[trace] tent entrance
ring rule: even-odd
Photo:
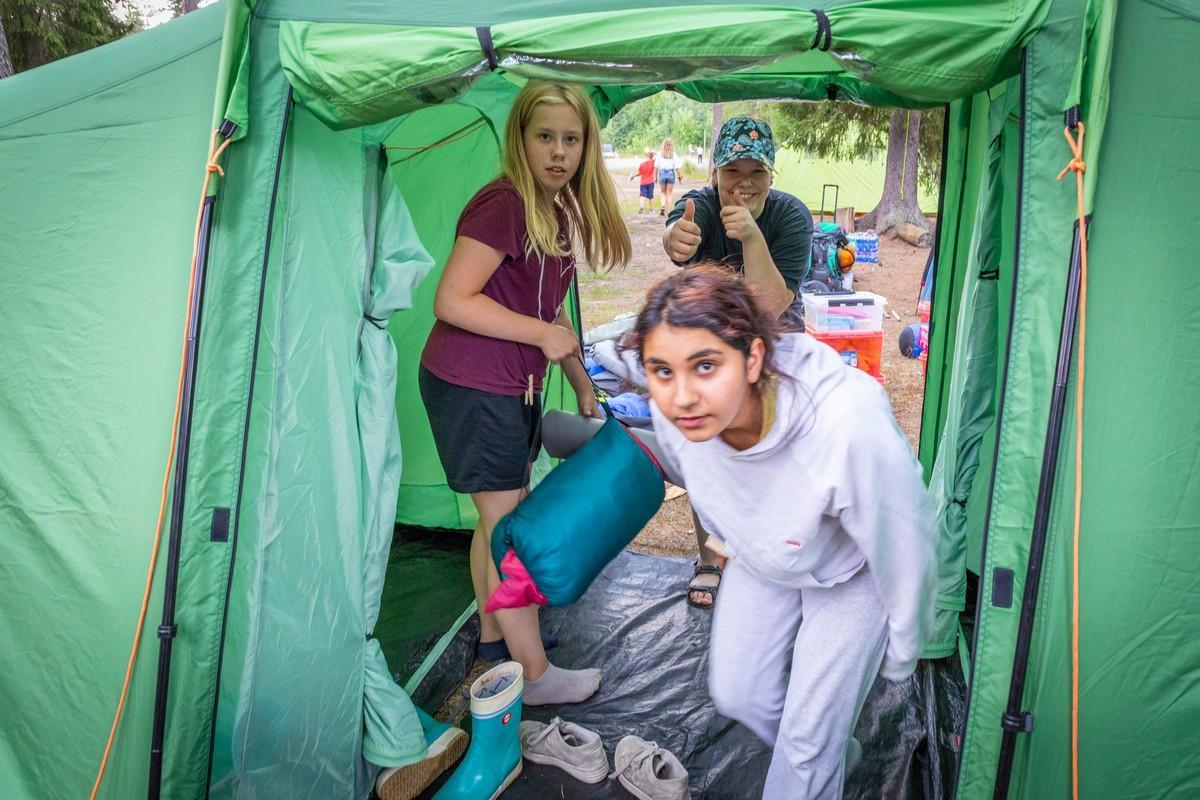
[[[626,551],[603,573],[583,600],[569,608],[544,610],[543,626],[551,632],[570,631],[552,657],[564,664],[601,666],[610,684],[629,683],[638,689],[565,708],[526,708],[526,718],[544,721],[557,714],[600,731],[610,754],[622,735],[632,733],[656,740],[680,756],[711,798],[751,796],[765,775],[770,753],[751,733],[716,714],[708,698],[706,679],[709,615],[679,602],[691,573],[690,560],[644,555]],[[465,546],[469,538],[460,532],[412,529],[409,524],[468,528],[474,521],[469,502],[438,489],[440,469],[421,415],[401,412],[405,459],[397,528],[376,632],[394,674],[420,706],[470,727],[465,689],[484,667],[473,662],[479,619],[474,615]],[[960,658],[958,612],[954,610],[942,657],[922,663],[916,675],[898,686],[880,680],[870,694],[856,733],[868,755],[847,784],[846,797],[886,797],[913,798],[949,796],[953,791],[966,699],[966,683]],[[442,264],[453,241],[452,215],[498,168],[498,138],[517,85],[502,75],[490,75],[454,102],[415,111],[383,125],[389,174],[401,190],[425,245]],[[422,410],[413,376],[427,327],[413,321],[431,305],[436,282],[432,277],[416,290],[413,313],[398,315],[391,328],[400,353],[398,408]],[[515,797],[619,797],[622,791],[606,784],[589,788],[552,769],[527,764],[524,776],[507,792]],[[412,600],[433,572],[445,569],[445,578],[430,585],[449,602],[450,611]],[[965,181],[963,165],[943,164],[943,181]],[[418,203],[432,185],[439,187],[439,204]],[[559,381],[557,406],[574,405],[568,391]],[[946,298],[962,290],[961,272],[955,285],[939,289]],[[457,166],[453,174],[446,173],[447,158]],[[449,522],[436,516],[449,511]]]

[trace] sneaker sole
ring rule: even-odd
[[[655,800],[645,793],[639,788],[630,782],[628,782],[623,774],[618,776],[618,780],[632,795],[640,800]]]
[[[466,751],[469,739],[465,732],[459,731],[456,735],[452,735],[444,744],[444,748],[437,754],[402,768],[396,773],[382,786],[376,788],[376,794],[383,800],[414,800],[438,777],[458,761]],[[442,743],[445,733],[435,744]]]
[[[523,757],[532,762],[555,767],[562,770],[573,777],[585,783],[594,784],[601,782],[607,777],[609,771],[607,763],[598,767],[590,773],[582,771],[577,767],[554,757],[540,754],[532,754],[525,753]]]
[[[500,796],[516,779],[521,774],[523,767],[523,763],[519,758],[517,764],[497,789],[491,796],[489,800],[497,800]]]

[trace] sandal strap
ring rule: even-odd
[[[719,576],[723,574],[722,567],[702,565],[696,565],[692,577],[693,579],[700,575],[707,574],[711,574]]]

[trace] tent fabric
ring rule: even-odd
[[[5,797],[43,797],[47,787],[83,796],[92,785],[113,717],[146,579],[167,459],[182,348],[193,231],[211,133],[207,120],[220,47],[221,9],[206,9],[182,21],[0,82],[0,374],[0,672],[0,786]],[[122,726],[109,761],[106,781],[123,797],[146,780],[150,739],[166,545],[166,531]]]
[[[1111,100],[1100,154],[1089,165],[1097,179],[1089,244],[1080,582],[1080,796],[1193,796],[1200,787],[1200,756],[1194,746],[1194,720],[1200,717],[1200,687],[1195,679],[1200,645],[1192,634],[1200,615],[1196,595],[1196,553],[1200,548],[1200,494],[1195,466],[1200,455],[1200,406],[1196,402],[1200,349],[1199,278],[1194,270],[1165,268],[1156,272],[1152,305],[1128,315],[1133,294],[1122,270],[1140,261],[1139,242],[1184,244],[1196,227],[1174,215],[1127,203],[1128,195],[1191,209],[1200,201],[1200,182],[1190,148],[1200,135],[1200,99],[1187,86],[1200,68],[1200,6],[1136,0],[1118,4],[1110,81]],[[1017,753],[1011,797],[1066,795],[1070,786],[1070,602],[1074,476],[1074,407],[1077,361],[1072,367],[1046,561],[1024,704],[1039,713],[1034,733]]]
[[[989,151],[971,243],[972,256],[967,264],[958,326],[945,431],[928,485],[939,525],[939,590],[936,626],[930,654],[948,655],[956,649],[960,613],[966,609],[968,565],[978,573],[978,561],[970,561],[971,542],[978,543],[979,535],[969,528],[969,520],[978,519],[979,498],[987,495],[979,478],[981,463],[986,465],[985,446],[995,418],[998,355],[998,283],[1002,266],[1004,198],[1015,190],[1004,174],[1006,129],[1019,96],[1017,81],[1010,81],[1008,89],[990,106]]]
[[[1021,97],[1022,138],[1020,159],[1023,178],[1018,201],[1016,243],[1020,258],[1015,268],[1006,364],[998,413],[996,457],[990,481],[980,588],[981,606],[973,654],[972,693],[964,739],[959,791],[969,795],[994,788],[1001,729],[997,723],[1006,705],[1012,671],[1024,577],[1041,466],[1071,245],[1074,186],[1054,180],[1069,154],[1062,136],[1061,100],[1071,73],[1077,18],[1052,15],[1024,56]],[[1004,605],[1006,591],[994,592],[997,577],[1006,582],[1011,570],[1013,601]],[[1029,91],[1034,82],[1046,91]]]
[[[363,593],[366,642],[363,757],[379,766],[402,766],[425,757],[425,738],[411,702],[394,680],[378,640],[373,635],[380,609],[401,474],[401,445],[396,412],[397,357],[395,344],[387,330],[387,322],[396,312],[411,308],[415,291],[434,263],[419,241],[403,199],[393,179],[381,171],[375,182],[380,200],[377,212],[366,208],[365,220],[376,219],[374,258],[367,271],[370,297],[366,300],[360,338],[357,410],[358,430],[363,457],[363,486],[365,551]]]
[[[816,49],[817,17],[809,10],[731,3],[727,5],[697,5],[684,10],[668,6],[653,14],[650,9],[562,13],[541,7],[531,18],[492,24],[490,31],[493,53],[482,52],[476,26],[437,25],[429,18],[415,18],[408,24],[311,22],[297,9],[281,22],[280,61],[301,102],[332,127],[364,126],[455,98],[476,78],[495,66],[522,77],[577,81],[592,84],[682,83],[765,65],[788,54]],[[1045,15],[1048,2],[971,4],[969,36],[946,36],[945,31],[963,23],[962,7],[924,0],[836,4],[827,10],[832,30],[832,56],[847,71],[894,94],[932,103],[945,102],[986,88],[1014,71],[1021,42]]]
[[[0,783],[17,798],[88,791],[112,718],[147,566],[171,428],[195,210],[214,125],[236,123],[214,200],[202,297],[180,547],[174,650],[166,712],[163,795],[183,798],[249,796],[271,789],[292,797],[366,797],[372,777],[363,744],[409,756],[409,714],[383,675],[412,669],[380,657],[366,634],[403,625],[378,596],[391,491],[398,519],[471,528],[471,504],[444,487],[412,381],[437,276],[376,274],[386,251],[380,152],[413,226],[402,241],[443,263],[462,203],[498,169],[498,141],[517,82],[532,74],[587,78],[602,117],[666,87],[700,98],[837,96],[916,109],[949,103],[922,461],[932,471],[940,444],[944,496],[959,493],[977,461],[966,508],[945,520],[944,612],[958,610],[963,564],[980,573],[967,708],[954,793],[962,799],[992,796],[1019,623],[1076,211],[1074,182],[1055,179],[1070,157],[1063,135],[1063,106],[1079,102],[1087,129],[1091,230],[1083,476],[1080,753],[1083,793],[1154,797],[1196,788],[1200,775],[1188,724],[1200,714],[1193,676],[1200,654],[1184,633],[1195,625],[1197,522],[1196,276],[1169,258],[1146,267],[1160,292],[1130,305],[1129,265],[1145,263],[1146,251],[1188,252],[1196,231],[1172,211],[1200,201],[1192,162],[1200,114],[1187,80],[1199,71],[1200,17],[1191,0],[1050,0],[972,3],[950,0],[851,0],[827,4],[831,50],[817,53],[812,12],[735,2],[693,4],[595,0],[585,10],[566,0],[409,5],[380,0],[233,0],[0,84],[0,453],[0,579],[2,583]],[[1011,796],[1063,796],[1069,784],[1073,421],[1067,408],[1023,705],[1036,716],[1034,731],[1017,736]],[[160,559],[130,695],[100,798],[145,793],[165,564]],[[383,99],[337,110],[321,85],[353,87],[354,61],[312,61],[286,42],[298,30],[322,48],[351,29],[388,38],[395,75],[426,76],[428,86],[386,84]],[[396,349],[395,406],[404,458],[368,430],[386,421],[388,349],[363,315],[406,285],[413,304],[386,323]],[[635,35],[656,14],[684,22],[677,50],[667,34]],[[647,626],[683,608],[676,592],[630,620]],[[490,26],[499,70],[485,69],[475,27]],[[570,389],[558,374],[547,383],[546,406],[571,406]],[[997,262],[994,312],[978,270],[985,251]],[[986,419],[989,342],[997,342],[992,422]],[[420,54],[443,58],[445,74],[422,72]],[[461,605],[465,586],[447,579],[445,601]],[[642,656],[605,642],[604,655]],[[596,70],[627,55],[630,69]]]

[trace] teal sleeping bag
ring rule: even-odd
[[[615,419],[610,417],[592,439],[555,469],[514,510],[500,520],[491,537],[492,554],[503,581],[488,602],[486,611],[537,604],[560,606],[572,603],[581,597],[601,570],[627,546],[659,509],[664,499],[664,474],[646,449]]]

